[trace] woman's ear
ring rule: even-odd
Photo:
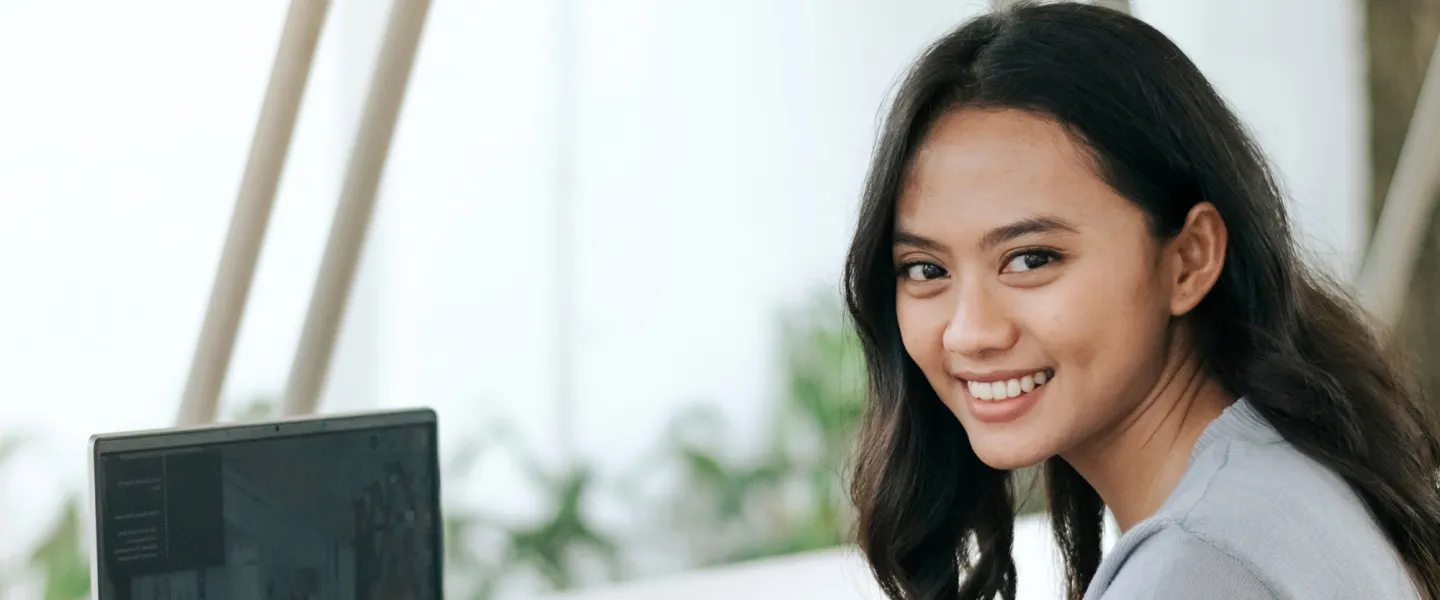
[[[1215,206],[1208,202],[1202,202],[1192,207],[1181,230],[1167,245],[1167,261],[1173,265],[1171,287],[1170,309],[1172,316],[1181,316],[1194,309],[1213,287],[1218,279],[1224,265],[1227,247],[1228,231],[1224,222]]]

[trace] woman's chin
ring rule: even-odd
[[[972,448],[978,458],[986,465],[998,470],[1013,470],[1037,465],[1049,458],[1050,454],[1038,451],[1033,448],[1020,448],[1012,444],[986,444],[972,439]]]

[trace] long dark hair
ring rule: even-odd
[[[1191,208],[1201,200],[1213,203],[1229,228],[1228,251],[1220,280],[1188,318],[1201,360],[1226,389],[1244,396],[1293,446],[1343,476],[1361,497],[1427,597],[1440,599],[1440,442],[1414,379],[1337,285],[1306,264],[1296,246],[1280,192],[1258,146],[1199,71],[1170,40],[1138,19],[1105,8],[1073,3],[1019,6],[972,20],[932,45],[912,67],[898,89],[878,141],[844,275],[847,306],[863,344],[871,385],[851,494],[858,511],[857,538],[882,588],[894,599],[1015,598],[1016,572],[1011,553],[1016,499],[1010,472],[990,468],[977,458],[959,421],[945,408],[903,347],[895,313],[896,283],[890,250],[897,198],[913,154],[938,116],[961,107],[1014,107],[1053,117],[1092,152],[1100,177],[1146,212],[1155,236],[1174,236]],[[1050,458],[1045,465],[1049,513],[1064,558],[1069,597],[1081,597],[1100,563],[1103,503],[1094,489],[1060,458]]]

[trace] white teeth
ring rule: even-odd
[[[988,384],[979,383],[971,381],[972,382],[966,382],[973,397],[983,400],[988,400],[992,399],[991,388]]]
[[[1051,377],[1047,369],[1033,374],[1001,381],[985,382],[966,381],[968,390],[973,397],[982,400],[993,400],[997,401],[1019,396],[1045,384]]]

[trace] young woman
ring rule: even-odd
[[[1015,503],[1011,470],[1043,462],[1051,518],[1064,559],[1070,599],[1440,598],[1440,443],[1413,380],[1388,355],[1352,302],[1301,259],[1273,176],[1255,143],[1192,63],[1161,33],[1135,19],[1103,8],[1067,3],[1023,6],[971,21],[933,45],[913,67],[898,91],[876,149],[845,274],[848,307],[864,345],[872,391],[852,490],[859,514],[857,537],[882,587],[894,599],[1013,598],[1019,584],[1010,554]],[[1108,506],[1124,534],[1102,562],[1102,515]]]

